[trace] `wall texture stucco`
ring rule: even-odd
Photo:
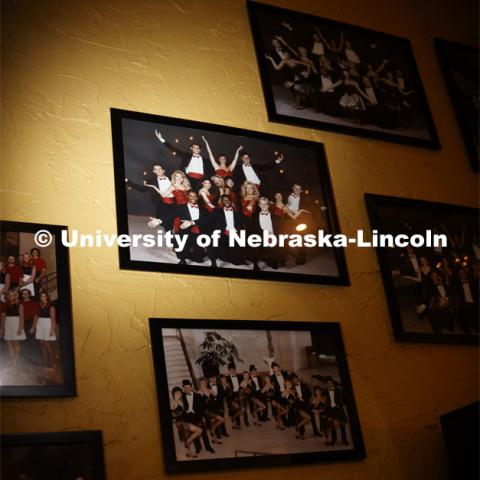
[[[87,0],[6,0],[2,2],[2,113],[1,218],[9,220],[65,224],[82,232],[116,233],[109,107],[115,107],[263,131],[325,143],[341,228],[348,234],[368,223],[362,193],[371,192],[476,206],[478,177],[471,170],[431,42],[435,36],[471,44],[475,43],[476,4],[473,0],[382,1],[378,0],[322,2],[310,0],[271,0],[274,4],[410,38],[443,148],[433,151],[267,122],[244,0],[119,0],[114,2]],[[78,397],[71,399],[11,399],[2,401],[2,432],[14,432],[103,429],[108,479],[164,479],[161,445],[158,412],[147,322],[148,316],[337,321],[341,322],[368,458],[361,462],[204,474],[199,479],[289,479],[294,472],[306,479],[446,479],[446,458],[437,415],[478,399],[478,351],[473,347],[397,343],[393,339],[375,251],[351,248],[346,253],[352,285],[347,288],[119,271],[116,249],[71,249],[73,318]]]

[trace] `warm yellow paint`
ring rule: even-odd
[[[471,171],[431,42],[435,36],[473,44],[476,6],[474,0],[378,1],[271,0],[278,4],[410,38],[443,147],[439,152],[276,124],[267,121],[244,0],[69,0],[4,0],[3,4],[2,61],[2,219],[65,224],[84,232],[116,232],[109,108],[113,107],[186,118],[325,142],[341,227],[347,234],[368,223],[362,195],[365,191],[475,206],[478,177]],[[200,475],[194,478],[289,480],[294,473],[306,479],[446,479],[446,461],[437,415],[477,399],[477,349],[469,346],[445,346],[397,343],[393,339],[375,252],[351,248],[346,252],[352,286],[347,288],[119,271],[116,249],[75,249],[71,251],[72,293],[78,398],[45,400],[4,400],[1,429],[6,432],[49,431],[68,429],[103,429],[108,479],[164,479],[160,435],[147,323],[149,316],[341,321],[368,458],[362,462]]]

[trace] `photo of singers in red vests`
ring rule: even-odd
[[[286,245],[282,247],[243,247],[230,245],[232,235],[244,231],[246,235],[269,233],[276,235],[317,233],[319,229],[332,233],[331,217],[334,213],[333,201],[323,187],[329,184],[328,171],[322,169],[316,148],[320,145],[287,139],[258,134],[259,138],[255,138],[250,131],[248,136],[193,128],[152,121],[122,119],[122,132],[125,191],[127,212],[119,211],[118,215],[127,215],[128,234],[165,234],[169,232],[181,237],[181,251],[179,241],[172,246],[129,246],[131,261],[199,267],[205,269],[239,270],[260,273],[267,272],[323,276],[337,279],[340,275],[336,249]],[[219,231],[218,245],[202,246],[198,244],[198,235],[211,233]]]
[[[58,298],[55,242],[46,247],[39,248],[34,242],[34,233],[2,230],[0,241],[0,373],[2,385],[55,385],[63,382],[62,370],[58,338],[61,320],[57,313]]]

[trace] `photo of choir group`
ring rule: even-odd
[[[447,246],[418,246],[408,245],[404,248],[377,248],[384,278],[385,287],[390,299],[394,325],[400,335],[418,334],[431,335],[437,338],[447,336],[470,342],[478,342],[480,312],[479,311],[480,247],[478,225],[478,210],[471,208],[446,205],[420,201],[367,195],[367,205],[373,226],[383,233],[406,234],[423,234],[429,229],[434,234],[445,234]]]
[[[345,373],[339,365],[339,354],[335,346],[337,340],[331,331],[325,332],[321,324],[317,330],[275,330],[253,329],[243,330],[215,328],[215,321],[210,328],[154,328],[156,319],[151,319],[152,344],[155,351],[159,340],[162,344],[162,353],[158,354],[166,372],[159,390],[168,395],[171,415],[165,427],[173,439],[176,461],[252,458],[270,456],[339,451],[356,451],[359,446],[351,389],[343,383]],[[167,405],[161,405],[161,411],[165,413]],[[161,336],[157,337],[156,331],[161,329]]]
[[[121,134],[123,152],[116,163],[117,175],[125,174],[121,187],[117,179],[117,213],[125,220],[125,232],[132,234],[172,233],[186,239],[183,249],[162,246],[156,247],[130,246],[129,259],[141,269],[163,270],[170,265],[169,271],[212,274],[246,276],[261,278],[303,276],[308,281],[315,281],[320,277],[331,283],[345,283],[346,271],[342,249],[316,249],[303,246],[249,247],[230,244],[232,232],[245,234],[304,235],[323,229],[327,234],[337,231],[336,218],[323,151],[320,145],[243,131],[242,135],[231,129],[224,133],[211,129],[180,125],[178,120],[161,121],[160,117],[152,117],[150,122],[123,117]],[[215,231],[220,232],[218,246],[203,246],[198,243],[199,234],[211,235]],[[120,111],[120,117],[128,114]]]
[[[21,392],[42,395],[42,387],[53,388],[59,393],[65,385],[70,383],[71,365],[68,360],[70,350],[65,351],[64,339],[70,328],[68,311],[69,299],[64,300],[64,295],[69,295],[69,286],[64,274],[69,265],[60,264],[57,248],[57,237],[53,235],[51,244],[44,247],[38,247],[34,239],[34,233],[43,227],[40,225],[11,222],[1,222],[0,242],[0,373],[2,394],[14,394],[15,388],[26,388]]]
[[[408,40],[308,15],[249,2],[249,12],[268,112],[272,120],[356,134],[373,136],[401,142],[438,148],[438,140]]]

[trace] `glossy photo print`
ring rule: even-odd
[[[267,322],[150,319],[150,329],[159,403],[166,472],[190,472],[240,467],[283,465],[360,458],[365,456],[339,325],[331,323]]]
[[[112,109],[112,123],[116,188],[118,233],[142,236],[151,235],[157,239],[152,247],[140,242],[119,250],[121,268],[141,270],[247,278],[347,285],[348,277],[343,248],[319,248],[285,242],[272,247],[238,243],[235,239],[268,234],[300,238],[323,230],[326,234],[340,232],[323,145],[311,142],[228,127]],[[217,244],[204,245],[203,238],[217,235]]]
[[[402,38],[306,14],[254,2],[247,2],[251,26],[268,115],[271,121],[349,134],[430,148],[439,148],[440,145],[409,40]]]
[[[75,396],[75,389],[70,290],[70,282],[68,249],[61,244],[61,233],[66,227],[48,225],[1,221],[0,226],[0,293],[1,297],[0,350],[0,395],[5,396]],[[45,230],[51,233],[51,244],[40,247],[35,240],[35,233],[41,230]]]
[[[478,223],[479,209],[403,198],[366,194],[365,198],[372,228],[383,234],[424,235],[428,229],[434,235],[442,235],[446,244],[419,246],[412,243],[404,247],[376,248],[395,336],[400,340],[453,343],[466,343],[479,344],[479,284],[480,248]]]

